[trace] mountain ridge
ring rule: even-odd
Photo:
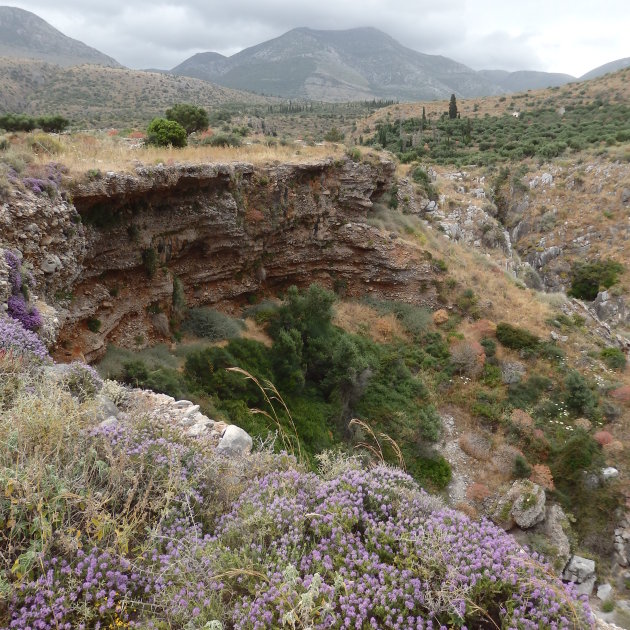
[[[122,64],[111,57],[80,41],[66,36],[34,13],[16,7],[6,6],[0,6],[0,57],[35,59],[66,67],[88,63],[110,67],[123,68]]]

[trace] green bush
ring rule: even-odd
[[[565,401],[567,408],[577,415],[585,415],[591,418],[595,412],[597,406],[598,400],[596,393],[592,390],[585,378],[577,370],[571,370],[567,375],[564,381],[565,393]]]
[[[175,121],[162,118],[156,118],[152,120],[147,129],[147,138],[146,143],[158,146],[171,146],[180,148],[186,146],[187,142],[187,135],[186,131],[180,124]]]
[[[142,263],[144,267],[146,273],[149,278],[153,278],[157,270],[159,261],[157,253],[154,248],[151,247],[142,251]]]
[[[345,134],[336,127],[332,127],[324,136],[325,141],[338,143],[343,142]]]
[[[211,341],[217,341],[225,339],[230,339],[238,336],[244,328],[244,323],[214,309],[208,308],[197,308],[189,310],[182,324],[182,331],[198,337],[207,339]]]
[[[571,271],[571,285],[567,293],[569,295],[576,298],[588,301],[594,300],[599,292],[602,288],[607,289],[614,285],[618,281],[618,277],[624,270],[623,264],[610,260],[600,260],[595,262],[585,263],[578,262],[573,265]]]
[[[609,369],[620,371],[624,371],[626,364],[626,354],[618,348],[614,347],[609,347],[604,349],[600,352],[600,356],[605,362]]]
[[[195,131],[202,131],[207,129],[209,125],[209,119],[208,112],[203,108],[190,104],[180,103],[166,110],[165,114],[167,120],[179,123],[186,131],[189,134]]]
[[[91,318],[87,320],[87,329],[94,333],[98,333],[100,330],[101,326],[101,322],[99,319],[95,318]]]
[[[497,324],[496,336],[499,342],[506,347],[515,350],[535,350],[540,343],[540,339],[535,335],[524,329],[516,327],[504,322]]]
[[[528,478],[531,474],[532,470],[526,459],[523,456],[519,455],[515,458],[513,466],[512,475],[516,479]]]
[[[216,134],[209,137],[203,139],[203,144],[211,146],[228,147],[236,147],[241,146],[242,142],[240,138],[233,134]]]

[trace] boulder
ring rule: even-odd
[[[432,316],[434,324],[441,325],[447,322],[449,318],[448,312],[444,309],[440,309],[435,311]]]
[[[229,425],[226,429],[216,448],[216,453],[231,455],[243,455],[250,452],[253,444],[251,436],[241,428],[235,425]]]
[[[565,530],[568,528],[568,520],[562,508],[557,505],[552,505],[547,510],[545,521],[540,526],[540,531],[549,541],[550,545],[555,548],[557,561],[553,559],[553,564],[558,570],[562,570],[566,566],[571,554],[570,551],[570,542]]]
[[[605,601],[609,599],[612,593],[612,587],[609,583],[605,583],[599,585],[597,589],[597,598],[603,601]]]
[[[602,477],[604,481],[617,478],[619,477],[619,470],[613,467],[607,467],[602,469],[601,474]]]
[[[595,561],[580,556],[574,555],[565,569],[563,573],[563,579],[568,582],[579,584],[582,584],[595,577]]]
[[[527,369],[524,364],[517,361],[512,361],[510,362],[503,362],[501,365],[501,370],[502,380],[504,384],[515,384],[520,382]]]
[[[533,527],[544,520],[546,512],[545,506],[546,498],[543,488],[528,480],[520,480],[514,482],[512,486],[504,496],[498,502],[493,513],[493,520],[506,530],[511,529],[515,524],[524,530]]]

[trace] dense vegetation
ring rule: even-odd
[[[412,118],[385,121],[377,124],[374,135],[364,143],[382,147],[396,153],[403,163],[428,158],[440,164],[490,165],[497,162],[535,157],[548,160],[569,151],[577,151],[602,144],[609,145],[626,142],[630,139],[630,107],[623,103],[615,103],[597,99],[591,103],[568,104],[559,111],[559,106],[537,107],[520,111],[518,118],[507,113],[500,116],[485,115],[478,118],[453,118],[446,113],[438,119]]]
[[[70,123],[69,120],[59,115],[53,115],[34,117],[23,114],[15,114],[10,113],[0,115],[0,130],[3,129],[7,131],[31,131],[38,128],[46,132],[60,132],[65,130]]]

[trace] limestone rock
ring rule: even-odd
[[[556,557],[551,559],[555,567],[561,570],[565,567],[570,557],[570,542],[565,530],[568,528],[568,520],[562,508],[557,505],[552,505],[547,509],[545,520],[540,526],[541,533],[544,534],[556,551]]]
[[[526,367],[523,363],[516,361],[509,362],[503,362],[501,365],[501,373],[503,384],[512,384],[519,383],[526,371]]]
[[[563,573],[563,579],[568,582],[572,582],[577,584],[581,584],[589,580],[595,576],[595,562],[592,560],[584,558],[580,556],[574,555],[565,569]]]
[[[216,453],[231,455],[243,455],[250,452],[253,444],[251,436],[241,428],[235,425],[229,425],[226,429],[216,449]]]
[[[605,601],[609,599],[612,593],[612,587],[609,583],[605,583],[599,585],[597,589],[597,598],[603,601]]]
[[[543,488],[528,480],[520,480],[514,482],[512,486],[504,496],[498,502],[494,509],[492,517],[494,521],[506,530],[511,529],[515,524],[524,529],[531,528],[544,520],[546,512],[545,506],[546,498]]]

